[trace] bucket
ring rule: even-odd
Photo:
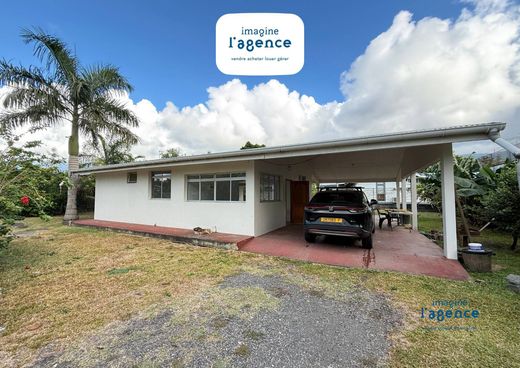
[[[492,264],[491,259],[493,252],[486,250],[482,248],[479,250],[474,250],[467,248],[469,249],[462,250],[462,258],[466,269],[471,272],[492,272]]]

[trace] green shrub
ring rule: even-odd
[[[58,205],[60,200],[58,195],[59,181],[67,175],[58,171],[58,161],[54,156],[48,156],[34,152],[33,149],[41,146],[39,141],[25,143],[20,147],[16,147],[17,137],[7,136],[3,133],[3,138],[7,143],[7,147],[0,151],[0,247],[6,247],[13,238],[11,230],[15,221],[22,219],[24,215],[47,217],[47,212],[52,212],[53,208]]]

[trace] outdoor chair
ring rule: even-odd
[[[382,226],[385,220],[386,220],[389,227],[393,230],[392,225],[392,217],[390,213],[386,210],[381,209],[377,208],[376,210],[379,218],[379,229],[382,229]]]
[[[390,222],[394,220],[396,220],[397,224],[397,226],[401,225],[401,217],[399,213],[397,212],[389,211]]]

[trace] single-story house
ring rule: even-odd
[[[412,195],[413,227],[417,228],[416,172],[436,162],[442,162],[442,176],[443,214],[445,242],[444,255],[451,259],[457,259],[457,244],[452,143],[490,139],[491,134],[497,134],[505,128],[505,123],[487,123],[430,130],[413,131],[320,142],[224,152],[136,162],[79,169],[79,175],[95,174],[96,186],[94,219],[101,220],[191,229],[195,227],[210,228],[214,231],[254,236],[258,236],[284,226],[289,222],[301,223],[303,219],[303,208],[309,199],[313,183],[336,182],[396,182],[404,192],[406,178],[411,181]]]

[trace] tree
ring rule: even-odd
[[[15,140],[7,140],[7,147],[0,151],[0,248],[5,246],[11,241],[11,227],[15,220],[25,212],[45,218],[47,217],[45,211],[53,207],[53,197],[46,191],[48,180],[59,180],[64,178],[58,174],[49,179],[49,174],[54,173],[53,166],[54,160],[44,155],[34,153],[32,149],[40,145],[39,141],[29,142],[20,147],[15,146]]]
[[[110,133],[106,136],[99,136],[97,144],[88,139],[81,155],[81,160],[80,167],[96,165],[108,165],[132,162],[144,158],[144,156],[135,156],[130,152],[132,145],[127,140]],[[93,210],[95,194],[95,178],[93,174],[86,176],[81,176],[78,182],[77,197],[77,207],[81,210]]]
[[[42,63],[42,67],[31,66],[27,68],[14,65],[4,60],[0,61],[0,84],[10,87],[3,104],[6,111],[0,114],[0,128],[12,129],[28,125],[32,130],[45,129],[66,122],[70,123],[71,134],[68,140],[68,168],[69,182],[67,194],[67,203],[64,221],[78,219],[76,200],[77,194],[78,175],[74,172],[79,168],[79,133],[89,136],[96,145],[99,141],[99,136],[108,133],[116,135],[128,142],[137,142],[137,138],[128,128],[138,126],[139,120],[118,98],[123,94],[131,92],[132,88],[128,81],[120,74],[118,68],[110,65],[82,66],[79,60],[63,41],[40,30],[22,30],[22,39],[27,44],[33,44],[34,54]]]
[[[428,167],[422,172],[420,174],[418,178],[417,193],[420,198],[427,201],[438,211],[440,211],[442,202],[441,189],[441,181],[440,164],[435,164]]]
[[[518,189],[518,181],[515,164],[509,163],[497,172],[496,179],[496,188],[487,192],[482,199],[483,211],[489,219],[494,218],[493,224],[500,229],[511,233],[513,239],[511,249],[515,250],[518,242],[518,238],[520,234],[520,193]]]
[[[144,156],[133,156],[130,151],[132,146],[132,144],[125,139],[110,133],[105,137],[101,136],[97,137],[97,142],[93,142],[92,140],[87,141],[85,152],[82,156],[87,158],[88,164],[101,165],[108,165],[132,162],[144,158]]]
[[[259,148],[266,147],[265,144],[256,144],[252,143],[249,141],[247,141],[244,146],[243,145],[240,149],[242,150],[247,149]]]
[[[160,152],[160,157],[164,159],[167,158],[173,158],[181,156],[182,154],[181,150],[178,148],[170,148],[165,151]]]
[[[456,190],[456,195],[463,199],[466,204],[473,204],[472,201],[479,198],[495,186],[495,174],[491,168],[487,166],[481,166],[477,160],[471,157],[466,157],[454,156],[454,170]],[[418,194],[421,198],[426,199],[436,208],[440,210],[441,204],[441,173],[439,164],[434,164],[423,171],[419,179],[418,188]]]
[[[495,174],[489,166],[483,166],[474,158],[470,156],[463,157],[459,156],[454,156],[454,174],[456,194],[456,204],[465,233],[470,238],[470,229],[468,221],[474,223],[482,222],[482,206],[481,202],[482,196],[495,187]],[[419,180],[418,187],[418,194],[421,198],[426,199],[439,211],[441,207],[441,178],[440,165],[436,164],[427,168],[422,174]]]

